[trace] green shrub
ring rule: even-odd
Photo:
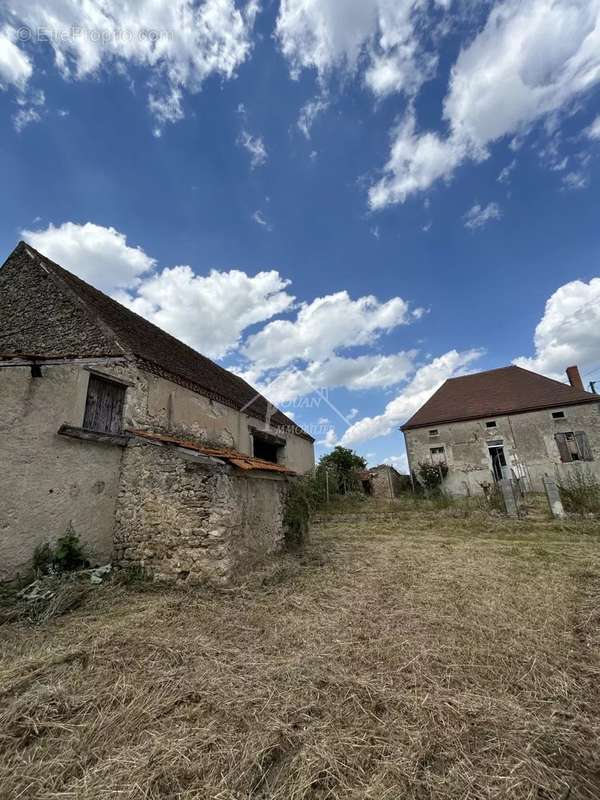
[[[294,480],[289,484],[285,503],[284,517],[283,521],[286,532],[286,543],[293,548],[299,547],[305,539],[309,529],[311,512],[311,499],[314,488],[310,479],[305,477]]]
[[[418,466],[418,478],[421,485],[429,492],[435,491],[439,489],[448,472],[448,468],[445,463],[435,464],[428,462],[421,462]]]
[[[36,546],[33,556],[33,567],[37,574],[58,574],[72,571],[89,566],[89,562],[86,557],[85,551],[71,524],[70,523],[66,533],[56,541],[54,548],[48,543]]]
[[[589,469],[583,467],[576,469],[561,477],[558,483],[558,487],[562,503],[566,511],[570,513],[577,513],[583,516],[590,514],[600,514],[600,482]]]

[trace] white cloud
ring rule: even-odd
[[[17,111],[13,117],[13,123],[16,130],[20,133],[24,128],[33,123],[40,121],[41,116],[38,110],[34,107],[30,107],[28,108],[22,108]]]
[[[346,417],[349,421],[354,419],[358,414],[360,409],[356,408],[351,408],[349,412],[346,415]]]
[[[322,297],[301,305],[295,320],[274,320],[257,333],[249,337],[242,353],[258,367],[264,370],[284,367],[296,360],[320,362],[330,358],[336,350],[354,346],[372,344],[381,334],[419,318],[422,313],[422,309],[410,310],[407,302],[398,296],[381,304],[374,296],[365,296],[353,301],[346,291]]]
[[[600,364],[600,277],[595,277],[588,283],[578,280],[570,282],[558,288],[546,302],[544,314],[536,328],[534,337],[535,355],[531,357],[521,357],[514,360],[515,364],[563,381],[565,368],[576,363],[584,371]]]
[[[499,220],[502,215],[501,210],[497,203],[493,202],[484,207],[479,204],[475,204],[472,208],[467,211],[463,218],[465,227],[473,230],[484,226],[489,222],[493,220]]]
[[[584,173],[577,171],[567,173],[563,178],[562,184],[565,189],[570,190],[576,190],[586,188],[589,182],[588,178]]]
[[[408,463],[408,459],[406,453],[403,453],[397,456],[391,456],[384,459],[383,462],[384,464],[388,464],[393,467],[399,472],[403,474],[408,474],[409,470]]]
[[[292,75],[297,76],[302,69],[316,69],[322,84],[333,68],[353,73],[362,61],[366,61],[364,80],[369,89],[379,97],[399,90],[413,95],[433,73],[437,62],[435,55],[424,45],[421,35],[423,19],[428,13],[430,4],[424,0],[290,0],[282,0],[277,22],[276,33],[282,52],[290,63]],[[442,7],[448,4],[437,2],[437,6]]]
[[[259,4],[253,0],[240,10],[234,0],[205,0],[199,3],[189,0],[138,0],[134,3],[123,3],[116,0],[45,0],[12,0],[11,15],[16,24],[26,25],[33,30],[42,28],[49,32],[47,38],[54,51],[56,65],[65,78],[83,79],[94,75],[102,69],[112,67],[123,73],[129,64],[149,68],[152,73],[149,106],[161,124],[179,119],[184,114],[181,108],[182,90],[197,92],[206,78],[214,74],[230,79],[251,50],[251,33]],[[21,64],[21,73],[25,74],[26,67]]]
[[[322,95],[307,102],[301,109],[297,124],[298,127],[308,141],[311,137],[311,130],[317,116],[325,111],[329,107],[329,102],[325,96]]]
[[[587,137],[593,140],[600,140],[600,114],[598,114],[589,126],[585,129],[585,133]]]
[[[416,350],[386,356],[380,355],[365,355],[349,358],[333,356],[323,361],[312,361],[303,369],[294,367],[281,371],[275,378],[261,385],[261,391],[275,404],[290,402],[314,392],[324,393],[328,390],[340,387],[355,391],[389,387],[401,383],[412,372]]]
[[[294,298],[285,291],[289,283],[275,271],[261,272],[251,276],[239,270],[222,271],[212,270],[207,276],[195,275],[190,266],[177,266],[156,272],[156,261],[139,248],[128,246],[125,235],[112,228],[106,228],[89,222],[83,225],[68,222],[58,227],[51,225],[44,231],[22,231],[23,238],[41,252],[167,331],[210,357],[221,357],[237,346],[244,330],[251,325],[262,322],[286,310],[292,305]]]
[[[392,401],[387,404],[383,413],[374,417],[365,417],[357,421],[347,429],[341,440],[342,445],[352,445],[378,437],[387,435],[397,428],[422,406],[442,384],[448,378],[467,373],[472,362],[482,355],[482,351],[475,349],[463,352],[450,351],[418,369],[412,379]]]
[[[266,163],[268,156],[263,140],[260,136],[252,137],[245,129],[241,133],[238,141],[241,146],[245,148],[250,155],[251,164],[251,168],[254,169]]]
[[[327,432],[324,439],[317,442],[317,444],[325,448],[329,449],[333,448],[336,444],[338,440],[336,432],[334,428],[330,428]]]
[[[209,357],[220,358],[238,346],[243,331],[251,325],[267,320],[289,308],[294,299],[284,290],[290,282],[283,279],[277,271],[260,272],[253,276],[239,270],[221,271],[213,270],[206,276],[196,275],[189,265],[168,268],[142,282],[135,294],[121,295],[118,299],[140,314]]]
[[[272,231],[272,227],[266,219],[262,211],[256,210],[252,215],[252,219],[259,225],[263,227],[268,231]]]
[[[51,224],[44,230],[22,230],[23,238],[42,253],[105,292],[135,287],[139,284],[142,276],[154,269],[156,262],[140,248],[127,245],[126,236],[111,227],[104,227],[88,222],[81,225],[69,221],[57,227]]]
[[[15,30],[9,26],[5,26],[0,32],[0,88],[6,88],[7,84],[13,86],[22,91],[30,78],[33,70],[30,60],[26,54],[15,44],[16,36]]]
[[[416,122],[413,112],[409,112],[394,132],[390,155],[384,170],[384,177],[369,189],[369,205],[374,210],[380,209],[391,203],[403,202],[410,194],[427,189],[438,179],[449,175],[454,168],[464,157],[463,146],[449,140],[444,139],[435,133],[431,132],[420,135],[415,134]]]
[[[516,166],[516,159],[513,159],[509,164],[502,169],[497,178],[498,182],[506,184],[510,182],[510,177]]]
[[[370,207],[377,209],[392,203],[403,202],[409,194],[426,189],[440,178],[450,179],[456,167],[466,159],[479,160],[487,157],[490,144],[506,136],[520,136],[545,115],[566,109],[572,100],[587,92],[600,82],[600,0],[577,2],[570,0],[505,0],[492,8],[485,27],[460,54],[452,70],[448,92],[444,102],[443,115],[449,131],[445,137],[432,132],[417,134],[412,112],[394,134],[389,158],[380,181],[370,188]]]

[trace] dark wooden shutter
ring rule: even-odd
[[[594,461],[593,456],[586,433],[584,432],[575,432],[575,437],[578,447],[580,454],[582,460],[587,461]]]
[[[555,441],[556,441],[561,459],[562,462],[567,463],[572,461],[571,456],[566,439],[566,435],[563,433],[556,433],[555,436]]]
[[[108,433],[121,433],[122,417],[125,394],[125,386],[99,377],[92,374],[89,379],[87,398],[83,424],[84,429]]]

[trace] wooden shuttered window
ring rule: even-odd
[[[593,456],[586,433],[581,432],[556,433],[555,437],[562,463],[568,463],[574,461],[594,461]]]
[[[122,432],[122,420],[126,387],[119,383],[102,378],[91,373],[89,380],[87,398],[83,424],[83,428],[91,431],[116,434]]]
[[[587,436],[586,432],[576,432],[574,434],[577,444],[581,458],[581,460],[588,461],[592,461],[594,460]]]

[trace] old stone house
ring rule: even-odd
[[[543,491],[542,479],[545,474],[560,478],[577,469],[585,469],[600,478],[600,395],[585,392],[577,366],[567,368],[568,385],[516,366],[503,368],[450,379],[402,426],[410,468],[415,473],[420,463],[445,463],[448,469],[444,487],[452,494],[480,493],[483,485],[507,477],[514,477],[534,491]]]
[[[391,465],[383,464],[360,471],[358,476],[362,489],[365,494],[378,498],[387,499],[393,499],[399,496],[406,487],[401,474]]]
[[[142,563],[155,576],[224,581],[233,573],[281,547],[284,537],[284,503],[290,477],[310,470],[314,464],[313,439],[242,380],[60,267],[21,241],[0,271],[0,580],[10,579],[27,568],[36,545],[58,539],[71,525],[94,562]]]

